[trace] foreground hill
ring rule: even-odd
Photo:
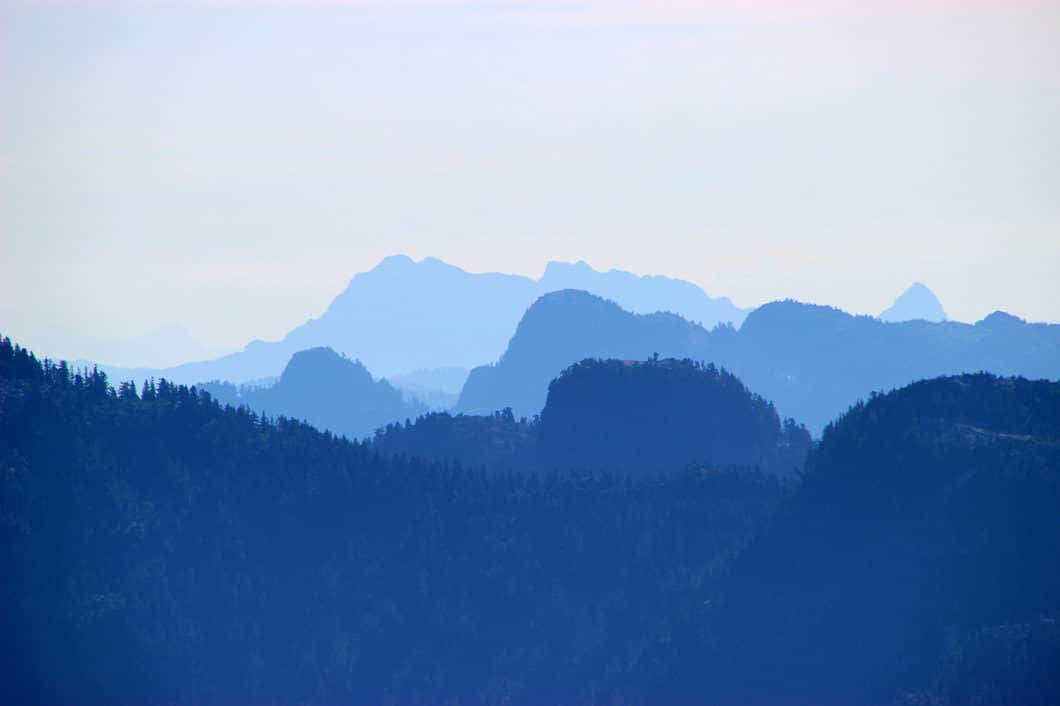
[[[617,471],[635,474],[674,470],[689,464],[752,466],[779,475],[791,476],[801,467],[811,443],[809,432],[791,420],[781,421],[771,403],[751,393],[730,373],[686,360],[663,359],[646,361],[586,360],[565,370],[549,387],[548,398],[539,420],[516,420],[510,409],[486,416],[430,414],[411,424],[389,426],[375,437],[374,444],[380,451],[501,469],[536,470],[568,469]]]
[[[775,403],[781,414],[801,420],[816,434],[851,405],[875,391],[896,388],[924,378],[967,372],[987,371],[997,374],[1060,380],[1060,325],[1031,324],[998,311],[974,325],[952,322],[911,321],[891,324],[868,316],[853,316],[833,308],[788,301],[770,303],[752,312],[738,330],[726,326],[708,331],[671,314],[635,315],[586,292],[566,291],[543,296],[528,310],[504,354],[496,364],[473,369],[466,383],[456,410],[472,413],[511,407],[517,416],[533,416],[543,409],[549,382],[570,364],[587,357],[645,359],[656,353],[665,357],[690,358],[723,366],[739,377],[750,389]]]
[[[354,438],[370,437],[378,428],[392,422],[414,417],[427,411],[422,403],[408,400],[386,380],[375,380],[360,361],[352,361],[327,348],[316,348],[295,353],[276,383],[267,387],[237,387],[229,383],[214,382],[199,385],[199,389],[206,391],[220,402],[235,406],[246,405],[256,412],[284,416],[305,421],[319,429]]]
[[[366,445],[348,442],[299,423],[220,406],[203,392],[159,381],[139,392],[126,383],[115,392],[101,373],[74,374],[64,365],[45,364],[0,338],[0,632],[0,702],[46,704],[500,704],[589,703],[599,700],[648,643],[667,635],[676,620],[713,597],[725,568],[776,506],[782,486],[753,472],[694,470],[633,483],[620,476],[483,474],[405,459],[388,460]]]
[[[677,648],[684,671],[666,672],[656,684],[671,702],[693,700],[702,688],[724,704],[1001,704],[1042,705],[1060,702],[1060,563],[1060,384],[968,375],[922,382],[858,405],[825,432],[820,445],[811,453],[802,485],[737,563],[707,641],[717,649],[694,656],[688,645]]]
[[[324,346],[363,361],[370,370],[387,377],[419,370],[453,366],[467,369],[500,356],[523,312],[541,295],[560,288],[575,287],[610,297],[632,311],[671,310],[710,326],[724,321],[739,324],[747,313],[725,298],[715,299],[691,283],[659,276],[642,277],[615,270],[600,273],[583,262],[572,264],[551,262],[540,279],[497,273],[471,273],[432,257],[416,262],[403,254],[385,258],[375,268],[355,275],[322,315],[291,330],[280,342],[253,341],[243,350],[220,358],[161,369],[104,368],[115,380],[141,380],[154,376],[186,383],[215,379],[239,383],[277,375],[291,356],[301,349]]]
[[[612,475],[479,473],[382,454],[299,423],[220,406],[205,393],[165,382],[112,390],[103,375],[42,362],[0,338],[0,631],[0,702],[37,704],[414,703],[520,704],[681,703],[891,706],[895,704],[1046,706],[1060,700],[1060,567],[1060,384],[976,375],[925,381],[858,405],[827,431],[807,463],[803,482],[784,500],[780,483],[746,471],[689,469],[640,481]]]

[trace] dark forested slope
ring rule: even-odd
[[[750,471],[689,469],[639,480],[613,475],[484,473],[382,454],[302,424],[219,405],[204,392],[163,382],[111,389],[104,376],[46,364],[0,338],[0,634],[0,703],[148,704],[677,703],[892,706],[896,704],[1046,706],[1060,699],[1060,524],[1060,384],[978,374],[929,380],[859,403],[826,431],[807,461],[803,480],[786,499],[780,482]],[[771,417],[722,373],[693,367],[681,375],[715,375],[736,416]],[[680,364],[654,360],[636,371],[619,362],[585,363],[604,379],[612,367],[646,381]],[[505,413],[492,419],[511,432],[531,426]],[[604,434],[599,449],[624,441]]]
[[[229,383],[211,382],[197,386],[221,402],[235,406],[246,405],[256,412],[289,417],[306,421],[319,429],[354,438],[370,437],[379,427],[424,413],[427,409],[423,404],[408,400],[386,380],[375,380],[361,362],[351,360],[327,348],[314,348],[295,353],[274,385],[266,387],[237,387]]]
[[[674,470],[692,464],[753,466],[775,474],[791,476],[802,465],[812,441],[807,430],[790,419],[782,423],[772,404],[748,391],[732,374],[688,360],[656,359],[646,361],[585,360],[565,370],[549,387],[547,402],[539,420],[515,419],[510,409],[487,416],[430,414],[410,424],[389,426],[376,435],[374,445],[382,452],[515,470],[607,470],[635,474]]]
[[[1043,706],[1060,700],[1060,521],[1060,384],[980,375],[927,380],[856,406],[826,432],[808,460],[804,481],[770,524],[769,530],[749,547],[737,563],[711,627],[694,645],[716,647],[700,654],[687,646],[670,651],[682,668],[659,673],[651,701],[698,701],[705,692],[719,703],[764,704],[1014,704]]]
[[[101,373],[74,374],[64,365],[45,365],[4,339],[0,341],[0,627],[0,702],[16,704],[233,704],[588,703],[600,700],[647,643],[665,638],[675,621],[712,598],[727,565],[772,510],[782,491],[777,482],[750,472],[689,470],[637,483],[616,476],[487,474],[381,456],[366,445],[347,442],[298,422],[262,419],[245,409],[223,408],[201,391],[162,382],[113,390]]]
[[[541,415],[538,450],[541,461],[546,467],[568,467],[635,472],[669,470],[691,463],[756,466],[776,474],[792,474],[801,467],[812,442],[809,433],[790,419],[782,424],[772,404],[748,391],[736,377],[724,371],[687,360],[662,359],[646,361],[588,360],[572,366],[550,384],[547,403]]]
[[[472,415],[431,412],[405,424],[391,424],[379,430],[373,440],[373,447],[381,453],[389,455],[415,457],[441,462],[454,463],[473,468],[487,467],[492,472],[533,470],[539,467],[537,460],[537,421],[524,418],[516,420],[509,408],[489,415]]]

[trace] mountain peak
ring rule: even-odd
[[[407,255],[403,254],[395,254],[383,258],[371,271],[388,269],[396,267],[402,267],[415,264],[415,261]]]
[[[914,320],[924,320],[936,322],[945,321],[947,317],[941,303],[933,292],[921,282],[915,282],[896,299],[893,305],[881,313],[878,318],[888,322],[898,322]]]

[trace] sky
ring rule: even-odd
[[[1060,319],[1060,2],[923,0],[919,2],[623,1],[110,0],[0,0],[0,332],[49,355],[156,366],[238,349],[253,338],[274,339],[323,310],[353,275],[392,253],[436,257],[470,270],[540,275],[548,260],[587,260],[593,267],[681,277],[748,308],[785,296],[876,315],[914,280],[936,292],[951,318],[973,322],[999,308],[1036,322]]]

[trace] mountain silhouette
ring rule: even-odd
[[[711,692],[717,703],[802,704],[898,703],[949,704],[1010,703],[1045,705],[1060,698],[1055,659],[1060,655],[1060,566],[1055,559],[1060,551],[1060,384],[977,374],[924,381],[858,405],[827,430],[807,461],[805,479],[760,537],[740,556],[725,591],[725,602],[712,618],[714,651],[702,651],[681,667],[683,674],[661,672],[660,689],[676,683],[695,692],[694,682]],[[657,695],[660,702],[681,700]]]
[[[360,361],[352,361],[328,348],[319,347],[298,352],[293,355],[276,383],[266,387],[239,386],[218,381],[198,385],[199,389],[209,393],[221,403],[237,406],[245,405],[254,411],[272,416],[280,415],[305,421],[320,429],[353,438],[369,437],[378,428],[388,423],[416,416],[426,411],[424,404],[406,400],[398,390],[385,380],[375,380]]]
[[[750,313],[739,330],[723,325],[709,331],[672,314],[637,315],[623,310],[616,304],[584,292],[566,291],[544,296],[527,311],[507,349],[496,364],[472,369],[455,410],[475,414],[511,406],[516,416],[534,416],[543,408],[549,382],[568,366],[585,358],[647,359],[657,352],[662,357],[689,358],[723,367],[737,376],[750,390],[773,402],[782,416],[797,418],[816,434],[851,405],[875,391],[895,389],[919,379],[966,372],[986,371],[1003,375],[1022,375],[1033,378],[1060,379],[1060,325],[1032,324],[998,311],[975,324],[919,321],[889,323],[867,316],[854,316],[833,308],[788,300],[766,304]]]
[[[641,276],[613,269],[606,272],[597,271],[583,261],[572,263],[552,261],[547,266],[538,288],[540,294],[568,289],[583,290],[613,301],[628,311],[641,314],[660,312],[671,312],[708,327],[727,322],[738,327],[747,315],[748,310],[737,308],[727,297],[709,298],[701,288],[687,281],[657,275]]]
[[[540,279],[497,273],[470,273],[432,257],[416,262],[403,254],[386,257],[373,269],[355,275],[322,315],[305,322],[277,342],[253,341],[241,351],[212,360],[194,362],[163,369],[100,367],[113,379],[122,380],[161,377],[184,383],[215,379],[238,383],[277,375],[295,351],[323,345],[360,360],[374,373],[388,377],[425,369],[456,367],[468,369],[499,358],[524,311],[543,293],[570,286],[589,291],[597,290],[635,312],[670,310],[709,326],[719,322],[740,323],[747,313],[726,299],[712,299],[697,286],[679,280],[654,276],[642,277],[615,270],[597,272],[582,261],[572,265],[551,261]]]
[[[945,321],[947,318],[942,306],[935,294],[923,284],[917,282],[912,285],[896,299],[892,306],[882,312],[878,318],[884,321],[895,322],[922,320],[937,322]]]

